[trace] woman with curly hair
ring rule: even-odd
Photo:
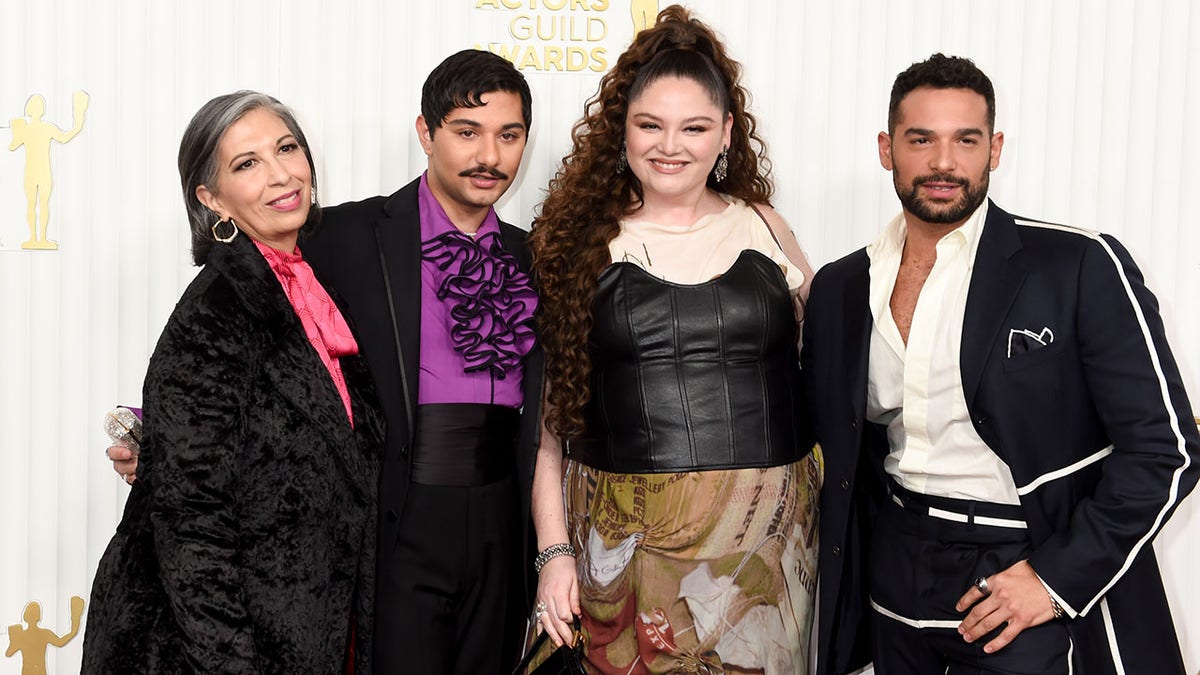
[[[571,639],[571,616],[581,615],[590,670],[603,673],[726,672],[806,673],[816,565],[816,506],[821,472],[800,407],[797,342],[810,268],[785,222],[770,207],[769,165],[740,81],[740,68],[710,28],[676,5],[661,11],[654,26],[641,32],[603,80],[573,132],[573,147],[553,181],[530,234],[534,268],[542,299],[541,335],[547,358],[545,430],[535,469],[532,509],[539,549],[536,619],[556,645]]]

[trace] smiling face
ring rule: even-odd
[[[706,181],[721,151],[729,146],[732,126],[732,114],[723,112],[703,86],[690,78],[664,77],[648,85],[637,98],[629,103],[625,124],[626,154],[629,168],[641,183],[644,200],[649,203],[659,199],[688,199],[699,196],[705,189]]]
[[[497,91],[480,95],[483,106],[452,109],[436,128],[431,128],[423,116],[417,119],[417,129],[420,142],[428,157],[427,179],[430,189],[451,220],[461,231],[472,232],[477,230],[488,210],[505,192],[517,174],[527,138],[521,99],[516,93]]]
[[[988,108],[984,96],[967,89],[937,89],[925,87],[913,90],[900,102],[895,127],[890,135],[881,131],[878,138],[880,163],[893,173],[893,181],[910,227],[924,225],[936,230],[950,230],[962,224],[986,199],[991,171],[998,166],[1004,138],[1002,133],[992,133],[988,120]]]
[[[253,238],[281,251],[294,252],[298,232],[307,220],[311,198],[312,173],[304,150],[280,117],[267,109],[257,108],[246,113],[226,130],[217,146],[217,166],[215,186],[200,185],[196,190],[197,197],[223,220],[233,219],[241,230]]]

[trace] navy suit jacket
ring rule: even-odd
[[[1067,620],[1076,674],[1116,673],[1120,662],[1125,673],[1183,673],[1183,666],[1151,542],[1181,500],[1195,486],[1200,468],[1200,436],[1176,365],[1166,341],[1157,303],[1125,248],[1108,235],[1016,218],[989,202],[965,309],[960,361],[963,390],[973,425],[983,440],[1012,470],[1034,548],[1028,562],[1078,617]],[[874,514],[886,494],[882,460],[889,448],[882,427],[864,421],[871,317],[869,306],[869,260],[864,248],[824,267],[814,278],[805,321],[802,360],[805,393],[826,458],[826,477],[821,502],[820,602],[818,674],[849,672],[870,660],[864,555]],[[1027,336],[1040,335],[1045,347]]]
[[[395,542],[409,486],[414,435],[413,420],[418,399],[419,344],[421,317],[421,245],[417,178],[391,196],[380,196],[324,209],[319,230],[301,244],[305,257],[323,284],[337,291],[354,323],[357,338],[379,392],[387,425],[386,442],[379,487],[379,568],[390,565],[391,544]],[[519,528],[524,537],[513,549],[520,559],[513,561],[513,582],[518,584],[512,613],[517,624],[526,614],[533,589],[526,562],[533,539],[528,514],[539,427],[538,422],[541,398],[542,362],[540,345],[525,360],[523,387],[525,405],[514,462],[517,466],[517,486],[523,507]],[[500,222],[502,244],[527,271],[530,263],[525,230]],[[377,597],[378,616],[405,609],[389,598]],[[390,648],[386,637],[376,642],[377,663],[393,663],[404,657],[382,658],[379,651]],[[517,650],[519,639],[515,637],[504,645]]]

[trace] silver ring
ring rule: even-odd
[[[984,597],[990,596],[990,588],[986,577],[980,576],[974,582],[974,587],[981,592]]]

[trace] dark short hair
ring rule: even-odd
[[[532,116],[532,96],[525,78],[510,61],[489,51],[469,49],[455,53],[444,60],[428,75],[422,88],[421,113],[432,135],[442,124],[451,111],[456,108],[474,108],[484,105],[481,96],[494,92],[507,92],[519,95],[522,103],[522,113],[526,131],[530,131]]]
[[[892,88],[889,106],[888,123],[889,134],[894,132],[901,102],[912,91],[922,88],[945,89],[966,89],[978,93],[985,99],[987,106],[987,120],[989,131],[995,128],[995,96],[992,81],[970,59],[956,56],[947,56],[940,53],[935,53],[927,59],[913,64],[897,76]]]
[[[197,187],[203,185],[216,195],[218,170],[217,153],[220,140],[229,128],[250,111],[262,108],[276,113],[303,149],[311,171],[311,185],[315,195],[317,181],[315,166],[306,137],[291,111],[275,98],[260,92],[241,90],[214,98],[203,105],[192,118],[183,135],[178,154],[178,169],[191,232],[193,262],[198,266],[204,264],[213,242],[212,227],[219,216],[203,204],[196,194]],[[316,226],[320,212],[319,205],[313,204],[309,211],[308,219],[301,229],[301,235],[306,235]]]

